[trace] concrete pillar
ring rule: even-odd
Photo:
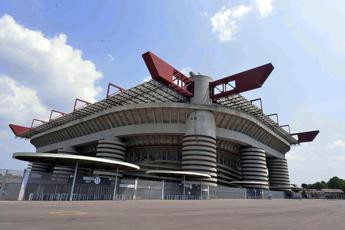
[[[209,174],[212,178],[204,180],[204,184],[215,186],[217,185],[217,174],[216,151],[216,128],[214,115],[211,112],[199,110],[200,111],[195,111],[189,114],[186,123],[186,129],[182,146],[182,170],[191,171]],[[209,82],[213,80],[207,76],[191,74],[194,81],[194,97],[191,98],[191,103],[196,104],[211,104],[212,102],[209,96]]]
[[[290,185],[288,169],[287,160],[284,158],[278,158],[274,157],[272,158],[267,158],[267,163],[269,175],[269,179],[270,189],[273,190],[287,191],[291,190],[291,185]]]
[[[254,147],[242,147],[240,150],[240,157],[242,173],[242,181],[248,181],[248,183],[243,185],[248,188],[257,188],[268,189],[268,176],[267,171],[265,151],[262,149]]]
[[[212,103],[212,99],[210,98],[209,87],[209,83],[213,81],[213,79],[207,76],[198,74],[191,73],[191,78],[194,82],[194,95],[190,100],[190,101],[192,104],[196,104],[211,105]]]
[[[126,152],[125,144],[117,137],[109,137],[98,141],[96,156],[101,158],[119,161],[124,161],[125,159],[125,150]],[[112,171],[98,170],[94,170],[93,174],[98,176],[113,177],[115,178],[116,174],[116,173]],[[119,173],[118,176],[122,176]]]

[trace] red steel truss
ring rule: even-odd
[[[315,131],[310,131],[297,133],[291,134],[292,136],[297,135],[298,139],[298,142],[301,143],[305,142],[309,142],[313,141],[318,134],[319,132],[319,130],[313,130]]]
[[[151,52],[147,52],[142,55],[146,65],[153,79],[167,85],[169,87],[177,92],[189,97],[193,96],[193,81],[189,78],[167,63],[161,59]]]
[[[288,125],[281,125],[280,127],[282,128],[287,127],[289,132],[290,133],[291,133],[290,126]]]
[[[266,116],[270,117],[274,116],[276,118],[276,122],[279,126],[279,118],[277,113],[273,113],[275,114],[270,114]]]
[[[112,83],[108,83],[107,94],[106,98],[108,98],[120,92],[126,90],[124,89],[119,86]],[[116,90],[115,92],[111,92],[111,88],[115,88]]]
[[[92,104],[91,103],[81,99],[77,98],[76,97],[73,109],[73,111],[75,111],[85,107],[88,105]],[[80,102],[83,104],[81,106],[77,107],[79,101]]]
[[[261,87],[270,74],[274,69],[273,65],[270,63],[265,65],[261,66],[227,77],[211,82],[210,83],[210,94],[211,98],[215,101],[220,98],[228,96],[234,94],[236,94],[254,89]]]
[[[32,128],[42,124],[46,123],[48,122],[39,119],[35,119],[35,118],[32,120],[31,127]],[[39,124],[38,125],[34,123],[36,123],[39,122]]]
[[[50,117],[49,116],[49,121],[50,121],[57,118],[65,115],[66,113],[61,112],[56,110],[51,110]],[[53,118],[53,114],[58,114],[58,116],[54,117]]]
[[[13,124],[9,124],[9,126],[12,131],[15,135],[15,136],[19,136],[24,133],[25,133],[31,129],[32,128],[17,125]]]

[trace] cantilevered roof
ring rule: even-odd
[[[227,183],[232,184],[240,184],[238,185],[243,184],[247,184],[256,185],[260,185],[267,184],[267,182],[257,181],[232,181]]]
[[[100,101],[92,104],[86,105],[81,108],[69,113],[37,126],[30,129],[27,129],[16,135],[24,138],[30,138],[34,135],[65,124],[114,107],[132,104],[159,102],[178,102],[185,103],[189,102],[189,98],[177,92],[165,85],[154,80],[149,81],[134,87],[127,90],[123,90],[118,93]],[[234,94],[229,96],[217,99],[216,103],[228,107],[242,111],[252,115],[272,129],[279,135],[293,144],[297,144],[299,142],[268,116],[263,113],[261,109],[239,94]]]
[[[290,133],[289,133],[284,129],[280,127],[278,123],[274,121],[268,116],[263,113],[263,111],[250,101],[243,97],[242,95],[238,94],[234,94],[229,96],[218,99],[217,98],[217,103],[218,103],[224,106],[231,107],[229,108],[240,110],[252,115],[272,129],[279,135],[283,137],[285,139],[289,140],[290,143],[297,144],[298,142],[295,138],[294,139]]]
[[[80,119],[107,109],[114,107],[132,104],[146,103],[159,102],[186,102],[190,99],[180,94],[164,85],[154,80],[150,80],[150,81],[120,92],[107,98],[95,103],[87,105],[73,112],[69,113],[45,123],[32,128],[25,132],[18,134],[19,137],[30,138],[34,135],[45,131],[52,128],[65,124],[74,120]]]
[[[137,170],[141,168],[137,165],[121,161],[106,159],[102,158],[85,156],[79,155],[68,154],[52,153],[20,152],[16,152],[18,153],[14,153],[12,157],[15,159],[32,162],[46,163],[51,164],[60,164],[69,166],[70,165],[74,166],[77,161],[80,166],[84,166],[88,167],[104,169],[113,169],[120,168],[133,169]]]
[[[169,175],[186,177],[201,178],[211,178],[211,176],[207,174],[197,172],[185,171],[167,170],[149,170],[145,172],[147,173],[145,174],[163,175]]]

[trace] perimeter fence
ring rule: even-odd
[[[268,199],[268,192],[260,189],[250,189],[229,187],[220,185],[216,187],[199,184],[184,184],[179,182],[159,181],[139,179],[127,179],[119,178],[116,187],[114,178],[98,178],[87,176],[79,175],[76,179],[72,200],[162,200],[191,200],[214,199]],[[43,173],[30,173],[23,200],[70,200],[72,183],[72,177],[58,177]],[[285,192],[271,191],[272,198],[285,198]]]
[[[20,191],[22,179],[23,179],[24,170],[14,170],[0,169],[0,200],[17,200]]]
[[[307,196],[301,192],[267,191],[269,190],[230,187],[221,185],[216,187],[198,184],[188,184],[188,182],[184,185],[180,182],[146,180],[142,179],[129,179],[119,178],[116,187],[114,178],[99,178],[86,175],[79,175],[76,179],[72,200],[164,200],[191,200],[214,199],[284,199],[282,198],[295,199],[309,198],[318,199],[345,199],[344,195],[333,196],[329,195]],[[49,201],[58,200],[70,200],[73,176],[54,176],[50,173],[40,173],[27,171],[24,178],[24,170],[4,170],[0,169],[0,200],[17,200],[19,196],[24,200],[45,200]]]

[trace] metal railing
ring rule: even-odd
[[[17,200],[18,198],[19,193],[24,172],[23,170],[14,170],[0,169],[0,200]]]
[[[294,199],[299,199],[303,197],[300,193],[277,191],[272,191],[250,188],[238,188],[219,185],[217,187],[201,186],[196,184],[192,184],[185,185],[185,189],[182,189],[184,185],[178,182],[156,181],[137,179],[119,179],[116,191],[114,198],[114,193],[115,185],[113,180],[106,184],[95,184],[92,182],[87,184],[80,182],[76,183],[72,200],[164,200],[193,200],[216,199],[281,199],[285,198]],[[30,177],[25,191],[24,200],[69,200],[71,187],[71,179],[61,180],[57,180],[46,175],[39,177],[33,173],[31,179]],[[334,199],[344,199],[344,197],[336,196],[321,197],[325,199],[329,198]]]

